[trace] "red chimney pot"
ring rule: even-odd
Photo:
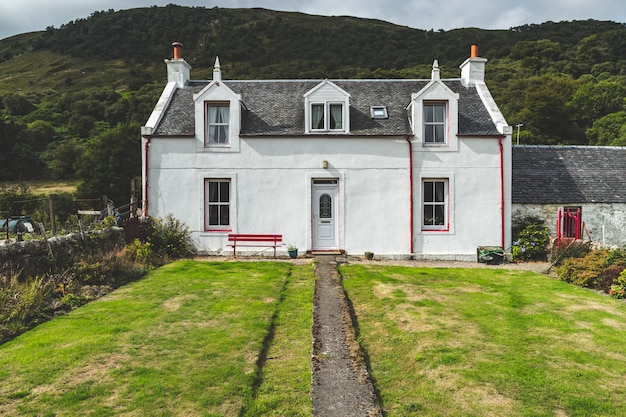
[[[182,48],[183,44],[180,42],[173,42],[172,45],[174,48],[174,59],[181,59],[182,57]]]
[[[476,45],[471,45],[471,58],[477,58],[478,56],[478,46]]]

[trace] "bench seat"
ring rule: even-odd
[[[236,257],[236,246],[247,247],[272,247],[274,250],[274,258],[276,258],[276,248],[282,245],[282,234],[238,234],[232,233],[228,235],[228,241],[232,242],[227,245],[233,247],[233,256]]]

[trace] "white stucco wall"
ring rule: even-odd
[[[583,204],[572,203],[570,204],[544,204],[546,205],[517,204],[513,205],[513,217],[521,217],[531,215],[544,219],[552,237],[556,237],[557,232],[556,227],[559,208],[566,207],[581,207],[582,217],[585,227],[583,234],[584,239],[605,245],[612,246],[622,246],[626,245],[626,235],[623,230],[626,230],[626,204],[616,203],[605,203]]]
[[[386,138],[322,138],[318,136],[274,139],[250,138],[240,140],[240,151],[228,153],[198,152],[195,138],[152,138],[150,146],[148,191],[150,216],[162,217],[170,213],[187,224],[200,251],[208,253],[228,252],[226,232],[204,231],[204,178],[232,178],[231,230],[237,233],[282,233],[285,244],[294,244],[302,251],[310,250],[312,245],[311,216],[311,183],[314,178],[337,178],[339,186],[339,246],[349,253],[360,254],[368,250],[382,256],[408,256],[410,252],[409,146],[405,141]],[[416,258],[474,260],[477,246],[500,245],[502,233],[499,152],[498,139],[470,138],[459,140],[457,151],[437,153],[414,146],[413,165],[413,184],[414,254]],[[421,231],[421,178],[441,178],[450,180],[450,231]],[[323,160],[329,162],[326,169],[322,168]]]
[[[232,153],[196,153],[194,139],[152,139],[150,147],[149,194],[149,215],[160,217],[170,213],[189,225],[200,251],[214,253],[226,249],[226,232],[204,232],[204,178],[232,178],[231,213],[232,231],[236,233],[281,233],[286,244],[296,244],[302,251],[311,249],[311,183],[313,178],[337,178],[339,186],[339,245],[352,253],[374,252],[380,254],[408,254],[410,246],[409,209],[408,145],[391,139],[318,138],[241,139],[241,151]],[[324,160],[328,162],[328,169],[321,168]]]

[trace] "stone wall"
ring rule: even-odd
[[[49,273],[61,272],[70,266],[75,260],[99,253],[105,253],[124,247],[124,233],[122,228],[109,228],[109,229],[79,233],[74,233],[63,236],[58,236],[47,239],[33,240],[18,242],[12,242],[0,241],[0,276],[4,275],[17,276],[21,278],[43,275]]]

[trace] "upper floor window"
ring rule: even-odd
[[[423,116],[424,124],[424,143],[429,144],[446,144],[446,103],[440,102],[424,102],[424,112]]]
[[[230,111],[230,105],[227,103],[208,103],[206,108],[207,128],[206,140],[205,144],[206,146],[217,145],[225,145],[229,144],[229,133]]]
[[[311,105],[311,131],[327,131],[336,130],[343,131],[343,114],[344,112],[342,103],[315,103]]]

